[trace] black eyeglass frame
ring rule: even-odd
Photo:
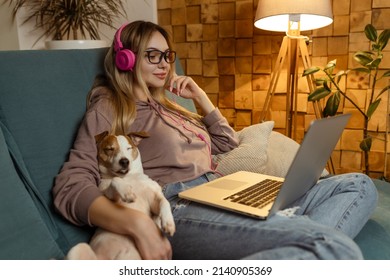
[[[153,64],[157,64],[161,63],[163,57],[167,63],[172,64],[175,62],[176,58],[176,51],[170,50],[169,49],[164,52],[161,51],[156,49],[150,49],[152,50],[147,50],[144,52],[148,55],[147,56],[149,63]],[[151,61],[151,57],[150,57],[153,52],[155,53],[156,52],[160,54],[158,61],[156,62]],[[169,58],[173,53],[173,60],[170,60]]]

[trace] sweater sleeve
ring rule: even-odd
[[[88,214],[89,208],[92,202],[101,195],[97,186],[100,180],[97,158],[97,150],[94,136],[104,131],[110,131],[111,125],[105,116],[95,110],[91,110],[86,113],[78,131],[73,147],[70,151],[69,158],[64,164],[58,175],[56,176],[53,190],[54,204],[57,210],[69,221],[77,225],[90,225]]]
[[[212,154],[218,154],[227,152],[237,147],[239,143],[238,136],[236,132],[228,123],[225,117],[221,113],[217,107],[216,109],[211,112],[207,115],[202,120],[206,127],[211,138],[211,150]]]

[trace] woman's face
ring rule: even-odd
[[[169,48],[167,42],[160,32],[154,32],[151,37],[147,45],[146,52],[142,54],[140,59],[141,65],[141,74],[144,81],[149,88],[154,87],[162,87],[164,86],[170,70],[170,65],[164,58],[165,53]]]

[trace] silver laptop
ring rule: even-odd
[[[240,213],[260,219],[267,219],[267,217],[274,214],[278,211],[283,209],[304,195],[319,179],[350,117],[350,114],[344,114],[333,117],[315,120],[311,124],[304,138],[284,179],[282,178],[255,173],[251,172],[241,171],[225,176],[204,184],[189,189],[179,193],[179,197],[200,203],[209,205]]]

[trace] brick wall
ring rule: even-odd
[[[260,121],[260,116],[270,83],[271,76],[284,34],[256,29],[253,24],[258,0],[158,0],[158,22],[171,32],[179,56],[186,74],[192,77],[207,93],[216,106],[218,106],[233,127],[238,130]],[[325,28],[303,33],[312,39],[308,47],[312,65],[323,66],[332,59],[337,59],[337,68],[346,69],[356,67],[351,55],[358,50],[369,50],[370,46],[363,31],[366,24],[371,23],[379,30],[390,28],[390,0],[334,0],[333,8],[334,18],[333,24]],[[341,110],[345,112],[352,112],[353,116],[332,156],[337,173],[356,171],[362,171],[362,154],[358,146],[362,136],[363,121],[352,105],[345,101]],[[311,120],[315,118],[312,104],[307,102],[308,86],[305,78],[299,78],[298,87],[298,115],[296,129],[297,133],[296,140],[300,142]],[[275,122],[275,131],[285,132],[287,70],[283,69],[271,105],[271,117]],[[366,77],[352,74],[342,84],[348,95],[364,109],[366,105],[365,89],[364,84],[369,82]],[[370,168],[373,172],[370,176],[377,177],[383,175],[384,157],[384,141],[375,139],[370,155]],[[380,140],[385,138],[387,107],[387,96],[384,96],[380,106],[370,122],[370,128]],[[385,69],[390,69],[390,47],[387,47],[384,60],[381,66]],[[389,80],[383,80],[377,87],[383,87]],[[390,171],[390,160],[388,160],[387,175]],[[299,66],[299,73],[303,72],[303,65]]]

